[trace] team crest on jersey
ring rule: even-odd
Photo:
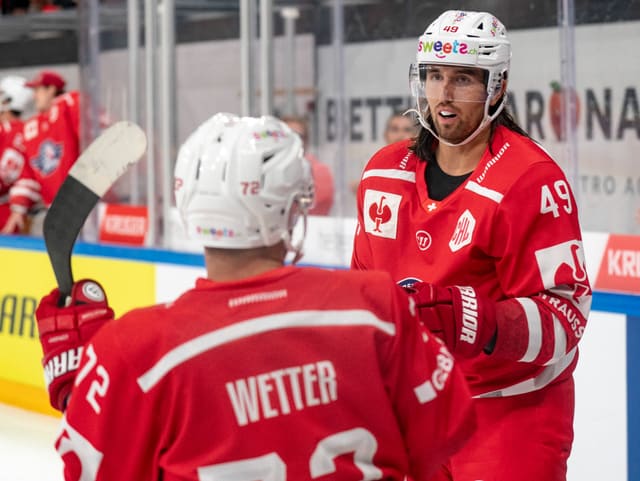
[[[364,210],[363,214],[365,231],[372,235],[385,238],[396,239],[398,222],[398,213],[402,197],[401,195],[394,194],[370,189],[366,189],[364,197]]]
[[[48,140],[41,143],[39,149],[37,157],[31,159],[30,162],[33,168],[45,176],[50,174],[56,170],[60,163],[63,151],[63,147],[61,143],[56,143]]]
[[[471,213],[467,208],[459,218],[452,236],[449,242],[450,251],[455,252],[470,244],[472,239],[476,221]]]

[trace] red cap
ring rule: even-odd
[[[25,83],[25,87],[34,88],[41,86],[55,86],[58,90],[62,90],[66,83],[64,79],[58,74],[52,71],[41,71],[38,75],[31,80]]]

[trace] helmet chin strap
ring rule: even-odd
[[[485,101],[484,116],[480,123],[473,133],[460,142],[456,143],[452,143],[445,140],[438,135],[426,119],[424,119],[422,113],[417,109],[413,108],[406,111],[402,114],[404,115],[410,112],[414,112],[417,114],[420,124],[426,129],[441,143],[453,147],[459,147],[467,144],[477,137],[483,129],[493,121],[498,116],[505,106],[505,102],[504,97],[500,100],[500,104],[492,115],[488,115],[488,113],[490,102],[490,97]]]
[[[294,201],[300,209],[300,214],[302,222],[302,227],[303,229],[301,238],[294,245],[292,240],[294,226],[297,222],[290,225],[288,230],[282,234],[282,238],[286,247],[287,253],[293,253],[294,257],[290,263],[295,264],[303,257],[303,247],[307,231],[307,208],[299,199],[295,199]]]

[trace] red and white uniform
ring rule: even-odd
[[[407,474],[422,481],[465,440],[474,425],[468,388],[445,347],[418,322],[409,300],[385,273],[329,272],[288,266],[240,282],[216,283],[203,279],[171,304],[136,310],[104,326],[85,348],[57,447],[64,460],[66,480],[121,480],[312,480],[404,479]]]
[[[23,173],[11,191],[11,207],[14,211],[26,213],[29,208],[40,201],[49,206],[73,164],[79,156],[79,92],[69,92],[56,98],[51,108],[46,112],[40,113],[24,123],[24,139],[26,162]]]
[[[4,226],[10,214],[9,193],[11,187],[18,179],[22,173],[25,163],[23,139],[23,123],[19,120],[14,120],[10,121],[5,121],[0,123],[0,227]]]
[[[469,285],[496,302],[498,329],[494,353],[460,362],[474,397],[487,399],[477,404],[480,422],[486,422],[488,430],[478,434],[477,446],[497,449],[486,438],[491,432],[500,434],[499,420],[515,422],[505,433],[517,432],[520,417],[505,415],[516,405],[526,405],[528,401],[515,395],[529,394],[544,404],[545,395],[535,393],[555,384],[564,386],[565,402],[549,408],[569,422],[562,454],[566,461],[572,440],[573,392],[572,375],[578,356],[577,346],[586,324],[591,302],[591,291],[586,271],[576,204],[566,179],[558,165],[534,142],[500,126],[496,129],[491,145],[466,181],[441,202],[430,199],[425,179],[426,162],[408,150],[411,141],[395,143],[380,150],[367,164],[358,191],[358,229],[355,237],[352,267],[356,269],[382,269],[390,273],[395,281],[402,284],[420,280],[444,286]],[[485,450],[479,458],[502,459]],[[526,479],[512,471],[507,479]],[[494,400],[514,395],[512,400]],[[560,479],[542,476],[536,479]],[[503,436],[503,444],[511,442]],[[472,479],[504,479],[498,477]]]

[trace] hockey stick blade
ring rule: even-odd
[[[121,121],[108,128],[89,145],[74,164],[53,201],[44,219],[43,232],[46,247],[61,295],[61,299],[65,299],[70,294],[73,283],[73,277],[71,267],[71,252],[80,231],[91,211],[102,196],[126,170],[128,166],[138,161],[146,150],[147,141],[144,131],[134,123]]]

